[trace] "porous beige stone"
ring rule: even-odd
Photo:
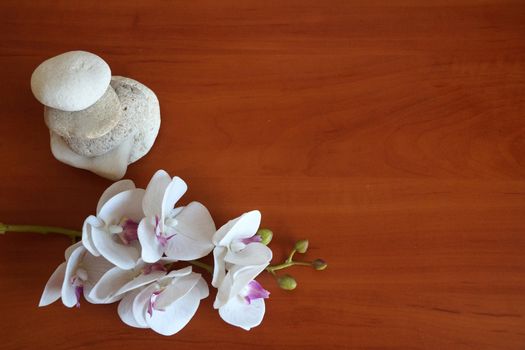
[[[108,86],[105,94],[95,103],[89,107],[83,110],[71,112],[64,111],[49,107],[45,107],[44,114],[45,123],[51,131],[63,137],[73,137],[85,139],[92,139],[100,137],[111,131],[118,123],[122,118],[123,113],[118,96],[112,87]]]
[[[148,111],[146,96],[140,90],[136,89],[131,90],[125,87],[117,86],[114,90],[118,98],[121,110],[121,117],[115,127],[105,134],[97,138],[64,137],[64,140],[75,153],[86,156],[91,157],[102,155],[108,152],[119,145],[125,140],[133,136],[137,133],[141,123]]]
[[[111,87],[117,95],[122,114],[117,124],[105,134],[99,137],[91,138],[72,136],[62,136],[51,130],[51,149],[56,159],[75,167],[91,171],[101,176],[114,180],[122,178],[126,172],[127,166],[144,156],[151,148],[158,134],[160,126],[160,109],[158,100],[155,94],[144,85],[130,78],[115,76],[111,82]],[[89,118],[88,114],[83,118]]]
[[[158,100],[154,93],[144,85],[132,79],[123,77],[116,76],[112,78],[111,85],[119,99],[122,111],[122,115],[115,127],[107,133],[101,137],[88,139],[79,137],[64,137],[65,141],[74,152],[88,157],[98,156],[106,153],[116,147],[124,140],[132,136],[134,140],[129,162],[132,163],[144,156],[151,148],[157,136],[160,126],[160,110]]]
[[[116,90],[121,100],[133,100],[134,92],[138,90],[146,97],[146,114],[141,115],[139,123],[134,138],[134,145],[130,157],[130,163],[135,162],[149,152],[152,147],[160,129],[161,118],[160,117],[160,107],[158,99],[152,90],[143,84],[129,78],[118,76],[112,76],[111,86]]]

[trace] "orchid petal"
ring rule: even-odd
[[[213,248],[212,242],[198,241],[194,240],[182,234],[176,234],[169,239],[167,247],[165,252],[168,257],[182,261],[186,261],[198,259],[203,257],[209,254]]]
[[[241,296],[237,295],[229,300],[226,304],[219,308],[219,315],[224,321],[232,325],[248,330],[258,325],[262,322],[265,312],[265,304],[264,299],[257,299],[248,304]]]
[[[166,336],[175,334],[183,328],[189,322],[196,312],[200,303],[199,291],[195,290],[187,294],[169,307],[163,311],[157,310],[153,310],[152,316],[146,318],[147,322],[151,329],[158,333]]]
[[[253,210],[242,215],[238,218],[230,221],[218,230],[213,237],[213,242],[217,245],[228,246],[233,240],[249,238],[255,235],[259,227],[261,219],[261,213],[257,210]]]
[[[150,300],[151,296],[159,287],[158,283],[153,283],[141,290],[134,299],[133,302],[132,309],[133,315],[138,325],[147,329],[148,325],[145,316],[146,318],[147,307]]]
[[[83,246],[79,246],[72,252],[67,262],[66,269],[64,274],[64,278],[61,290],[62,300],[64,305],[71,308],[77,304],[78,300],[76,293],[75,288],[72,283],[72,278],[73,278],[77,268],[80,263],[83,256],[87,251]]]
[[[144,212],[146,216],[151,216],[160,215],[162,211],[162,204],[164,196],[166,189],[171,182],[171,178],[167,172],[163,170],[158,170],[152,177],[146,189],[142,204]]]
[[[94,284],[99,281],[104,274],[109,270],[115,267],[113,264],[102,256],[97,257],[90,254],[87,251],[82,260],[82,264],[83,268],[87,271],[88,275],[89,281]]]
[[[140,256],[139,250],[135,246],[119,244],[112,239],[112,234],[97,228],[92,227],[92,236],[93,242],[98,251],[110,262],[123,269],[130,269],[134,267],[136,262]]]
[[[208,285],[205,280],[201,277],[198,281],[196,285],[195,284],[195,289],[199,291],[199,295],[200,299],[203,299],[208,297],[209,295],[209,289]]]
[[[165,276],[160,279],[160,282],[164,282],[169,279],[178,278],[185,276],[186,276],[192,273],[192,266],[187,266],[187,267],[177,270],[173,270],[171,271]]]
[[[179,278],[173,280],[172,284],[168,285],[156,300],[156,307],[161,310],[163,310],[167,308],[178,300],[182,298],[194,288],[198,281],[201,277],[201,275],[196,273],[192,273],[192,274]]]
[[[101,256],[97,257],[90,254],[87,251],[82,260],[82,268],[86,271],[88,279],[84,284],[84,294],[87,300],[92,303],[94,302],[88,297],[92,289],[108,271],[115,267],[112,263]],[[116,299],[108,299],[103,303],[111,303],[120,299],[121,298]]]
[[[181,260],[191,260],[200,258],[209,254],[212,250],[214,246],[212,242],[212,238],[216,229],[212,218],[205,206],[198,202],[192,202],[184,207],[176,217],[177,225],[173,228],[177,233],[168,243],[166,254],[171,257]]]
[[[169,184],[166,189],[162,199],[161,205],[161,217],[164,218],[167,216],[174,207],[176,203],[184,194],[187,190],[187,185],[182,179],[178,177],[174,177]]]
[[[92,288],[89,293],[90,302],[95,303],[104,303],[113,296],[116,295],[118,290],[124,285],[129,282],[130,278],[131,271],[127,270],[123,270],[117,267],[113,267],[104,274]]]
[[[64,279],[66,267],[66,262],[64,262],[58,266],[53,273],[46,284],[42,295],[39,303],[39,307],[46,306],[58,300],[61,296],[61,292],[62,286]]]
[[[80,241],[73,244],[65,249],[65,258],[66,262],[68,261],[72,253],[78,248],[83,246],[82,242]]]
[[[156,281],[165,275],[166,275],[166,271],[153,271],[148,274],[141,274],[131,280],[130,280],[119,289],[114,295],[120,295],[124,294],[129,291],[139,288],[152,282]]]
[[[103,225],[103,222],[95,216],[91,215],[85,219],[82,230],[82,243],[87,250],[92,254],[99,257],[100,254],[94,245],[91,235],[92,227],[99,227]]]
[[[134,189],[135,185],[133,181],[128,179],[126,179],[114,183],[104,191],[100,198],[98,202],[96,212],[98,216],[101,209],[106,202],[113,197],[119,193],[129,190]]]
[[[101,208],[97,216],[104,221],[106,225],[118,224],[124,218],[128,218],[138,223],[143,217],[142,202],[145,192],[143,189],[131,189],[117,194],[108,200]]]
[[[133,311],[133,303],[135,298],[142,290],[134,290],[126,295],[120,302],[118,306],[118,313],[122,321],[126,324],[132,327],[141,328],[147,328],[147,325],[143,325],[137,322],[134,316]]]
[[[199,241],[204,241],[209,242],[213,247],[212,238],[216,231],[216,227],[212,217],[207,208],[203,204],[194,201],[183,207],[176,217],[177,222],[176,231],[189,237]]]
[[[214,261],[214,269],[213,274],[212,283],[211,283],[213,287],[217,288],[221,285],[226,273],[225,270],[225,263],[224,258],[228,251],[226,247],[217,246],[213,251]]]
[[[162,257],[163,251],[162,247],[158,241],[155,231],[156,229],[156,222],[155,218],[150,217],[146,217],[141,220],[137,229],[138,237],[140,244],[142,248],[141,256],[143,261],[150,263],[155,263]]]
[[[237,252],[229,251],[224,258],[225,261],[236,265],[250,266],[251,265],[259,265],[268,264],[272,258],[272,250],[265,245],[261,243],[251,243],[247,245],[246,244],[245,248]]]

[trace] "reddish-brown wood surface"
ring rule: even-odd
[[[199,349],[203,348],[374,349],[525,349],[525,3],[521,1],[440,0],[436,1],[120,1],[1,1],[0,5],[0,121],[0,222],[33,223],[79,228],[86,216],[94,212],[98,196],[111,183],[88,172],[66,166],[52,158],[41,106],[33,97],[28,84],[33,70],[44,59],[75,48],[95,52],[107,60],[114,74],[132,77],[150,86],[160,98],[163,125],[154,148],[145,158],[129,167],[127,176],[143,187],[155,170],[162,168],[187,180],[190,189],[183,201],[199,200],[209,207],[218,224],[256,207],[263,212],[263,226],[273,228],[275,261],[280,259],[296,238],[308,237],[312,243],[308,258],[325,257],[330,267],[322,273],[300,268],[291,271],[300,285],[294,292],[280,291],[269,275],[261,280],[272,293],[263,324],[249,333],[225,324],[212,308],[213,292],[186,328],[172,338],[128,327],[119,321],[115,305],[100,306],[84,303],[80,309],[66,309],[60,302],[39,310],[37,305],[44,283],[62,259],[67,237],[18,234],[0,236],[0,349]]]

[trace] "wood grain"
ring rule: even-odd
[[[87,172],[65,166],[52,157],[41,107],[31,94],[28,83],[33,70],[42,60],[68,50],[83,49],[104,56],[115,74],[132,77],[150,86],[161,100],[162,129],[151,154],[129,167],[127,176],[143,187],[156,169],[163,168],[186,179],[190,188],[184,201],[198,200],[206,204],[219,224],[255,207],[263,212],[263,225],[275,230],[274,253],[277,261],[295,239],[309,237],[311,244],[308,258],[325,257],[330,267],[322,273],[298,268],[292,271],[300,286],[293,292],[280,291],[268,275],[261,280],[272,293],[263,324],[249,333],[224,324],[211,306],[213,297],[207,299],[187,328],[168,339],[146,330],[131,329],[120,322],[114,306],[84,305],[71,311],[58,303],[40,310],[36,306],[43,287],[52,270],[61,262],[68,240],[63,237],[13,234],[0,237],[1,348],[8,349],[198,349],[205,348],[254,349],[525,349],[525,4],[522,0],[350,1],[104,1],[5,1],[0,2],[0,115],[2,124],[0,142],[0,220],[9,223],[37,223],[78,228],[95,207],[99,195],[110,183]]]

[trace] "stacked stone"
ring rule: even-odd
[[[44,114],[45,123],[50,130],[51,148],[54,157],[60,161],[75,167],[85,169],[112,180],[120,179],[125,175],[128,165],[143,157],[153,145],[160,127],[160,109],[157,97],[148,87],[132,79],[118,76],[111,76],[110,66],[97,55],[83,51],[71,51],[46,60],[35,69],[31,78],[31,88],[36,98],[45,105]]]

